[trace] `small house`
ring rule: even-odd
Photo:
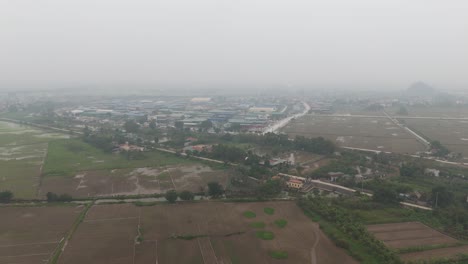
[[[294,189],[301,189],[303,186],[304,185],[302,181],[297,179],[290,179],[290,180],[286,182],[286,184],[289,188]]]

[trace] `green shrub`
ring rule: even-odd
[[[275,236],[273,235],[275,234],[269,231],[257,231],[256,234],[257,237],[263,240],[273,240]]]
[[[266,226],[264,222],[254,222],[250,224],[251,227],[256,228],[264,228]]]
[[[277,259],[287,259],[288,257],[288,253],[284,251],[277,250],[275,251],[271,251],[268,253],[270,257]]]
[[[284,228],[287,224],[288,222],[286,220],[282,219],[279,219],[274,222],[276,226],[281,227],[279,228]]]
[[[264,210],[265,213],[269,215],[273,215],[275,211],[273,208],[265,207]]]
[[[246,211],[243,213],[244,217],[249,218],[255,218],[256,216],[256,214],[254,212],[250,211]]]

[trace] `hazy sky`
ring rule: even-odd
[[[402,88],[414,81],[422,80],[439,87],[468,87],[468,0],[462,0],[202,0],[0,0],[0,89],[23,87],[73,86],[83,84],[100,85],[123,84],[200,84],[291,85],[368,87],[374,90],[387,87]]]

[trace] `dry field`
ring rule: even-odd
[[[189,204],[159,205],[148,207],[138,207],[127,204],[93,206],[60,257],[59,263],[68,264],[134,263],[138,264],[149,263],[169,264],[186,263],[316,263],[320,264],[349,263],[357,263],[342,250],[337,248],[320,230],[316,224],[310,221],[293,202],[239,203],[203,202]],[[272,258],[268,253],[277,250],[287,251],[289,258],[280,260]],[[261,230],[274,232],[274,240],[261,240],[256,233]],[[280,218],[289,221],[282,229],[273,223]],[[265,206],[275,209],[274,214],[269,215],[264,212]],[[248,218],[243,215],[247,211],[255,212],[256,217]],[[266,225],[262,228],[255,228],[250,224],[261,222]],[[139,231],[142,239],[137,239]]]
[[[359,117],[345,117],[317,116],[309,115],[292,122],[283,129],[282,131],[292,136],[297,136],[316,137],[321,136],[331,140],[340,146],[360,148],[402,153],[413,153],[425,150],[425,147],[412,136],[394,124],[387,118]]]
[[[206,187],[207,183],[211,181],[217,181],[226,186],[229,179],[229,171],[223,170],[215,170],[203,164],[195,165],[192,164],[188,165],[177,165],[154,168],[142,168],[84,171],[78,173],[73,177],[45,177],[42,182],[41,191],[43,197],[47,192],[62,193],[66,193],[76,197],[110,196],[111,195],[130,195],[160,193],[164,193],[168,190],[174,189],[178,191],[188,190],[194,192],[199,192],[201,188]]]
[[[0,208],[0,263],[4,264],[9,263],[34,264],[47,263],[60,241],[66,234],[72,226],[74,221],[83,210],[83,206],[71,207],[63,207],[58,206],[54,207],[4,207]]]
[[[410,128],[414,129],[418,132],[432,140],[437,140],[439,141],[450,150],[458,153],[462,153],[464,157],[468,157],[468,121],[460,120],[438,120],[416,119],[403,119]]]
[[[368,230],[372,233],[379,239],[385,243],[389,248],[396,249],[400,249],[414,247],[420,247],[438,245],[456,245],[459,241],[418,222],[406,222],[404,223],[396,223],[372,225],[368,226]],[[401,254],[401,259],[406,260],[431,259],[431,258],[452,257],[460,253],[466,253],[468,248],[467,246],[456,246],[454,247],[449,247],[409,253]]]
[[[389,248],[404,248],[416,246],[457,243],[457,240],[452,238],[437,231],[418,222],[407,222],[403,223],[381,224],[368,226],[368,230],[374,234],[378,239],[383,241]]]

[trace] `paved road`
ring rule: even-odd
[[[303,106],[304,104],[304,111],[300,113],[294,115],[283,119],[276,122],[264,130],[263,134],[270,133],[275,133],[279,130],[285,126],[293,119],[299,118],[307,114],[311,108],[310,109],[310,105],[303,101],[302,102]]]

